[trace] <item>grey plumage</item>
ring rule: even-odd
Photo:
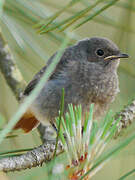
[[[96,38],[85,39],[79,42],[73,46],[66,48],[55,70],[48,81],[42,89],[40,93],[31,106],[30,109],[39,121],[46,125],[49,122],[55,122],[55,117],[58,116],[58,112],[60,107],[60,103],[62,88],[66,89],[65,90],[65,108],[64,112],[66,112],[69,103],[76,105],[81,104],[83,109],[83,114],[88,110],[91,103],[95,103],[94,112],[94,118],[98,119],[102,116],[116,96],[119,91],[117,71],[117,68],[119,64],[119,57],[127,57],[120,53],[120,51],[116,45],[111,41],[105,38],[101,38],[95,37]],[[26,88],[24,92],[24,97],[30,94],[30,93],[37,84],[40,79],[48,66],[52,62],[55,57],[56,52],[49,60],[45,68],[44,66],[39,73],[37,73],[33,79]],[[104,59],[108,57],[108,61]]]

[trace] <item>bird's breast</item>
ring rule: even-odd
[[[93,103],[95,104],[94,109],[94,118],[98,119],[98,118],[102,116],[109,107],[110,104],[114,101],[116,96],[119,91],[119,87],[118,78],[116,73],[114,73],[110,76],[106,74],[98,77],[95,78],[97,79],[92,80],[92,82],[89,81],[89,85],[88,82],[85,88],[84,86],[85,89],[83,97],[84,98],[83,101],[85,109],[88,110],[90,106],[91,103]]]

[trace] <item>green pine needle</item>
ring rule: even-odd
[[[94,104],[91,104],[89,113],[87,115],[85,120],[84,118],[84,128],[82,133],[82,126],[83,126],[81,118],[82,109],[81,106],[73,106],[71,103],[69,106],[69,110],[66,114],[62,119],[60,138],[62,142],[66,152],[69,160],[67,165],[69,166],[68,172],[71,178],[75,174],[79,177],[77,178],[81,177],[77,175],[79,170],[84,172],[82,177],[80,178],[82,179],[86,176],[92,177],[97,171],[97,170],[101,169],[108,159],[112,158],[112,156],[118,152],[135,138],[135,135],[115,147],[109,151],[105,153],[103,153],[104,150],[106,146],[113,136],[117,129],[117,125],[119,122],[121,118],[120,118],[113,124],[112,112],[108,112],[102,123],[96,123],[93,119]],[[63,133],[65,134],[66,138],[63,144]],[[57,128],[59,124],[57,121]],[[56,120],[59,121],[59,118]],[[80,123],[81,125],[78,124]]]

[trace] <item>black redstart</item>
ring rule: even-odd
[[[119,58],[128,58],[128,54],[122,54],[117,46],[111,41],[105,38],[95,37],[82,40],[73,46],[66,48],[62,56],[53,73],[50,77],[48,81],[44,86],[38,96],[34,101],[20,120],[16,125],[14,129],[22,128],[25,132],[29,132],[31,130],[40,122],[46,125],[50,123],[54,123],[59,111],[62,89],[63,87],[65,91],[64,104],[64,114],[68,109],[68,104],[72,103],[73,105],[77,105],[81,104],[83,112],[83,114],[88,111],[91,103],[94,103],[94,118],[99,119],[105,112],[108,108],[110,104],[115,98],[119,90],[119,85],[117,73],[117,68],[119,64]],[[48,66],[53,60],[57,52],[49,59],[49,60],[46,66],[41,69],[34,77],[32,81],[29,83],[24,92],[23,97],[24,98],[30,94],[37,84]]]

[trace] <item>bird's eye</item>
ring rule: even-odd
[[[103,56],[104,55],[104,51],[102,49],[98,49],[96,52],[97,55],[99,56]]]

